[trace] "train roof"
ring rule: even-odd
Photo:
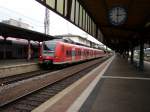
[[[43,41],[46,42],[62,42],[71,44],[76,45],[82,46],[85,47],[92,49],[103,50],[103,49],[92,48],[83,44],[78,43],[71,40],[72,39],[68,39],[64,38],[66,39],[58,38],[56,39],[49,40],[47,41]]]
[[[56,38],[58,39],[47,40],[50,41],[60,41],[66,43],[74,44],[75,45],[79,45],[87,47],[89,47],[89,46],[79,43],[75,42],[72,40],[68,38],[62,39],[64,38],[58,37]]]

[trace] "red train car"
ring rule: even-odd
[[[87,60],[96,58],[105,56],[106,55],[104,51],[103,50],[95,49],[79,45],[74,44],[67,41],[65,41],[62,39],[53,39],[55,40],[45,41],[41,44],[39,60],[40,65],[41,64],[66,64],[78,62]]]

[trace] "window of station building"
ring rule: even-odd
[[[88,31],[88,25],[89,27],[88,22],[88,16],[86,12],[86,31]]]
[[[89,32],[91,35],[91,18],[89,16]]]
[[[61,14],[63,15],[64,4],[64,0],[57,0],[57,11]]]
[[[93,35],[95,38],[96,34],[96,26],[94,22],[93,23]]]
[[[94,23],[92,19],[91,22],[91,33],[94,37]]]
[[[90,17],[90,34],[92,34],[92,19]]]
[[[81,5],[80,4],[80,8],[78,9],[80,9],[79,14],[80,12],[79,16],[80,20],[79,18],[79,26],[82,27],[82,14],[83,16],[82,11],[83,9]]]
[[[89,16],[89,32],[91,35],[91,18]]]
[[[87,31],[88,26],[87,23],[87,14],[86,12],[85,19],[85,30]]]
[[[46,4],[50,6],[51,8],[55,9],[55,0],[46,0]]]
[[[83,19],[82,24],[82,28],[85,29],[85,10],[83,8]]]
[[[93,30],[93,21],[91,19],[91,32],[92,36],[94,31]]]
[[[76,0],[76,9],[75,13],[76,11],[75,18],[75,24],[78,25],[79,17],[79,2]]]
[[[89,28],[88,32],[90,33],[90,27],[91,29],[90,20],[90,16],[89,18],[89,22],[88,25],[89,23]]]
[[[75,0],[72,0],[72,4],[71,13],[71,21],[74,22],[75,14]]]
[[[88,27],[87,31],[89,32],[89,26],[90,28],[89,21],[89,15],[88,17],[88,21],[87,19],[88,24],[87,22]]]
[[[65,7],[64,12],[64,16],[67,16],[67,8],[68,0],[65,0],[64,3]]]

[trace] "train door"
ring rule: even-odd
[[[76,47],[72,48],[72,62],[76,61],[75,60],[75,48]]]

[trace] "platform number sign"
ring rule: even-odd
[[[120,6],[116,6],[116,7],[111,8],[108,13],[108,17],[109,21],[112,25],[117,26],[124,24],[127,19],[127,10],[124,8]]]

